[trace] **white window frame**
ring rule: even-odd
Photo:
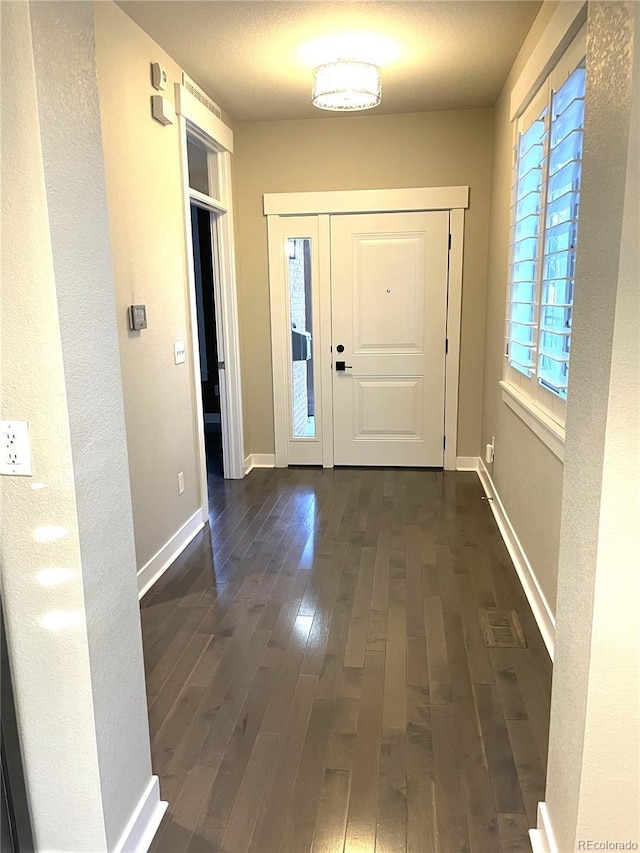
[[[586,4],[568,3],[561,4],[552,17],[529,61],[513,88],[511,96],[511,117],[513,124],[513,144],[515,152],[519,134],[546,106],[550,106],[552,89],[557,90],[584,58],[586,51]],[[509,338],[509,328],[511,301],[511,266],[510,262],[506,293],[506,307],[504,361],[503,379],[500,383],[504,403],[528,425],[559,459],[564,460],[564,423],[566,402],[538,382],[537,375],[530,377],[509,366],[506,342]],[[536,300],[539,313],[540,295],[538,282]]]
[[[290,465],[321,464],[325,467],[333,467],[333,446],[323,438],[332,435],[332,411],[331,388],[326,385],[331,378],[329,358],[331,335],[330,269],[329,252],[329,215],[271,216],[267,217],[269,256],[270,306],[272,345],[272,364],[274,379],[274,419],[276,468]],[[311,244],[312,338],[316,411],[315,434],[309,437],[294,435],[293,416],[290,305],[287,242],[293,238],[309,239]]]

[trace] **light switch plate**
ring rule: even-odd
[[[32,476],[32,470],[28,424],[26,421],[15,421],[0,421],[0,474],[16,476]]]
[[[174,359],[176,365],[180,364],[185,363],[186,359],[186,349],[184,341],[175,341],[174,344]]]

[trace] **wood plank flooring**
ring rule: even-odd
[[[154,770],[170,807],[151,849],[157,853],[243,853],[432,853],[513,853],[530,849],[526,828],[535,825],[537,801],[543,800],[552,666],[475,474],[409,470],[347,469],[255,470],[243,481],[210,480],[210,523],[143,599],[141,610]],[[516,609],[529,647],[487,649],[480,629],[479,608]]]

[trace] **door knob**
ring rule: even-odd
[[[352,366],[345,363],[345,361],[336,361],[335,363],[336,371],[340,372],[344,372],[346,368],[347,369],[352,369]]]

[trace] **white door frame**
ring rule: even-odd
[[[469,205],[469,186],[444,187],[263,194],[263,207],[270,235],[280,233],[275,221],[280,217],[316,215],[327,224],[320,227],[319,251],[325,254],[320,259],[321,269],[325,269],[330,262],[328,235],[329,215],[334,214],[446,210],[450,211],[450,242],[447,313],[447,353],[445,361],[445,439],[444,470],[456,470],[463,254],[464,228],[464,211]],[[276,439],[276,466],[287,466],[286,443],[288,416],[286,395],[281,394],[287,374],[283,373],[286,362],[286,340],[272,322],[272,345],[274,376],[274,419]],[[324,436],[331,436],[332,410],[332,362],[324,355],[330,351],[330,327],[326,325],[326,297],[320,301],[323,323],[320,345],[322,356],[318,361],[321,371]],[[281,267],[270,259],[269,271],[271,299],[282,299],[283,288]],[[333,442],[324,441],[323,467],[333,467]]]
[[[188,315],[191,346],[191,366],[194,395],[194,408],[202,514],[203,522],[208,520],[208,495],[204,421],[200,371],[200,361],[191,220],[191,203],[212,212],[212,255],[214,267],[214,298],[216,313],[219,358],[226,365],[220,373],[221,423],[223,450],[223,471],[225,478],[240,479],[244,477],[244,448],[239,335],[233,226],[231,175],[231,156],[233,149],[233,135],[231,130],[183,85],[176,84],[175,89],[180,138],[180,153],[183,187],[187,272],[189,287]],[[189,188],[187,152],[187,135],[194,137],[217,156],[209,160],[209,169],[215,171],[219,197],[215,199]]]
[[[331,295],[329,244],[329,215],[312,216],[288,217],[271,216],[267,217],[269,266],[269,280],[278,286],[270,286],[270,309],[272,341],[285,342],[279,346],[272,346],[274,410],[275,458],[276,468],[300,462],[310,444],[322,447],[321,461],[324,468],[333,467],[333,443],[324,438],[332,435],[331,340]],[[288,344],[290,334],[288,276],[284,247],[289,237],[311,238],[312,286],[314,306],[313,326],[318,331],[312,337],[316,407],[322,414],[322,419],[316,419],[316,434],[313,438],[293,437],[290,368],[291,355]],[[300,451],[301,457],[296,458],[296,450]]]

